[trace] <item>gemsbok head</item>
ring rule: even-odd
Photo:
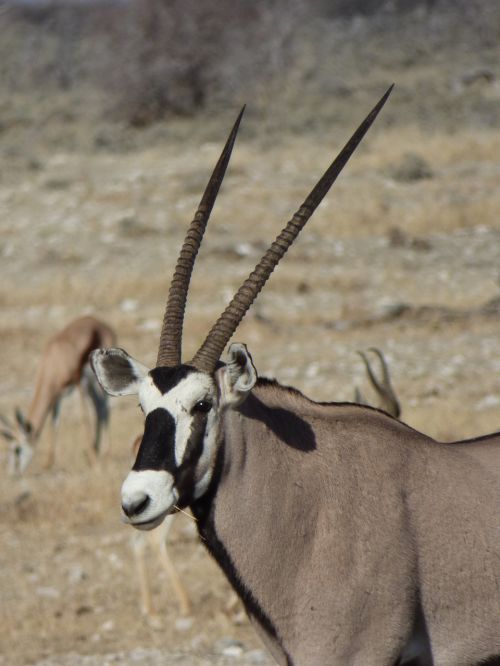
[[[236,329],[277,264],[319,204],[388,99],[390,88],[373,108],[233,298],[191,360],[183,364],[181,345],[184,313],[192,267],[227,165],[241,118],[240,114],[207,186],[179,256],[166,305],[156,367],[149,369],[120,349],[99,350],[92,353],[92,365],[101,384],[111,395],[137,394],[145,417],[144,433],[133,468],[122,485],[121,500],[124,520],[139,529],[153,529],[170,513],[189,506],[196,518],[200,535],[241,598],[256,629],[279,664],[291,666],[433,664],[460,666],[500,658],[500,558],[499,435],[453,444],[440,444],[379,410],[353,404],[315,403],[294,389],[258,377],[246,345],[233,343],[224,362],[219,359]]]

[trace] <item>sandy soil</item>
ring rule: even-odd
[[[425,133],[415,127],[389,128],[376,126],[271,280],[234,338],[247,343],[260,373],[294,385],[319,400],[351,400],[357,385],[369,395],[357,350],[377,345],[388,357],[406,423],[442,439],[461,438],[500,429],[500,190],[500,134],[495,130],[470,128],[457,133]],[[193,602],[192,618],[180,619],[168,580],[151,551],[148,561],[160,626],[149,624],[140,612],[130,530],[119,522],[119,487],[128,468],[130,443],[142,424],[134,399],[113,401],[111,450],[96,469],[87,467],[79,401],[71,395],[63,406],[58,463],[54,469],[44,470],[49,432],[45,432],[32,464],[22,480],[2,476],[0,487],[0,665],[194,664],[270,664],[238,606],[228,611],[231,590],[196,538],[193,522],[181,515],[171,534],[169,550]],[[10,415],[16,405],[26,408],[32,395],[35,369],[46,338],[82,312],[93,312],[117,328],[120,345],[145,363],[153,364],[169,277],[181,239],[227,131],[222,124],[217,144],[166,138],[157,145],[126,151],[28,150],[14,157],[4,152],[0,185],[0,306],[0,410]],[[192,353],[231,295],[347,137],[351,126],[317,139],[279,134],[272,146],[242,133],[194,273],[186,324],[185,355]],[[357,108],[353,124],[366,111]]]

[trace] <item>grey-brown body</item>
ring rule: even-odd
[[[279,663],[301,666],[394,665],[409,641],[419,605],[424,614],[436,666],[474,665],[500,652],[500,484],[494,469],[500,462],[500,435],[483,442],[440,444],[379,411],[348,404],[321,405],[279,385],[259,382],[239,409],[227,411],[221,422],[218,483],[208,507],[202,501],[195,511],[200,518],[200,532],[237,589]],[[475,449],[482,450],[484,465],[474,455]]]

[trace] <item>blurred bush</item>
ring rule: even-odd
[[[4,100],[11,93],[36,90],[48,95],[55,91],[97,90],[105,102],[103,111],[136,126],[145,126],[170,114],[191,114],[204,107],[251,100],[254,109],[280,101],[282,108],[327,95],[348,98],[361,81],[377,88],[394,80],[396,71],[439,56],[440,49],[462,49],[465,55],[474,54],[472,65],[491,68],[492,58],[483,63],[479,55],[485,48],[495,49],[500,40],[500,3],[487,0],[281,0],[0,0],[0,92]],[[422,103],[421,88],[415,91]]]

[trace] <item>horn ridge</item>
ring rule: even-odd
[[[217,163],[212,173],[192,222],[189,227],[177,261],[173,277],[171,282],[161,330],[157,361],[157,366],[174,366],[180,364],[182,351],[182,330],[188,290],[191,276],[194,265],[211,212],[220,188],[230,158],[245,106],[243,106],[236,120]]]
[[[239,289],[226,309],[217,321],[209,333],[204,343],[191,362],[196,368],[209,372],[213,370],[224,348],[251,305],[264,286],[273,271],[307,221],[311,213],[303,211],[302,206],[275,240],[252,272]]]
[[[213,372],[224,348],[249,308],[261,290],[276,266],[305,225],[336,179],[384,105],[394,86],[392,84],[386,92],[362,122],[307,197],[299,209],[271,245],[253,271],[240,288],[208,334],[203,344],[193,358],[191,364],[201,371]]]

